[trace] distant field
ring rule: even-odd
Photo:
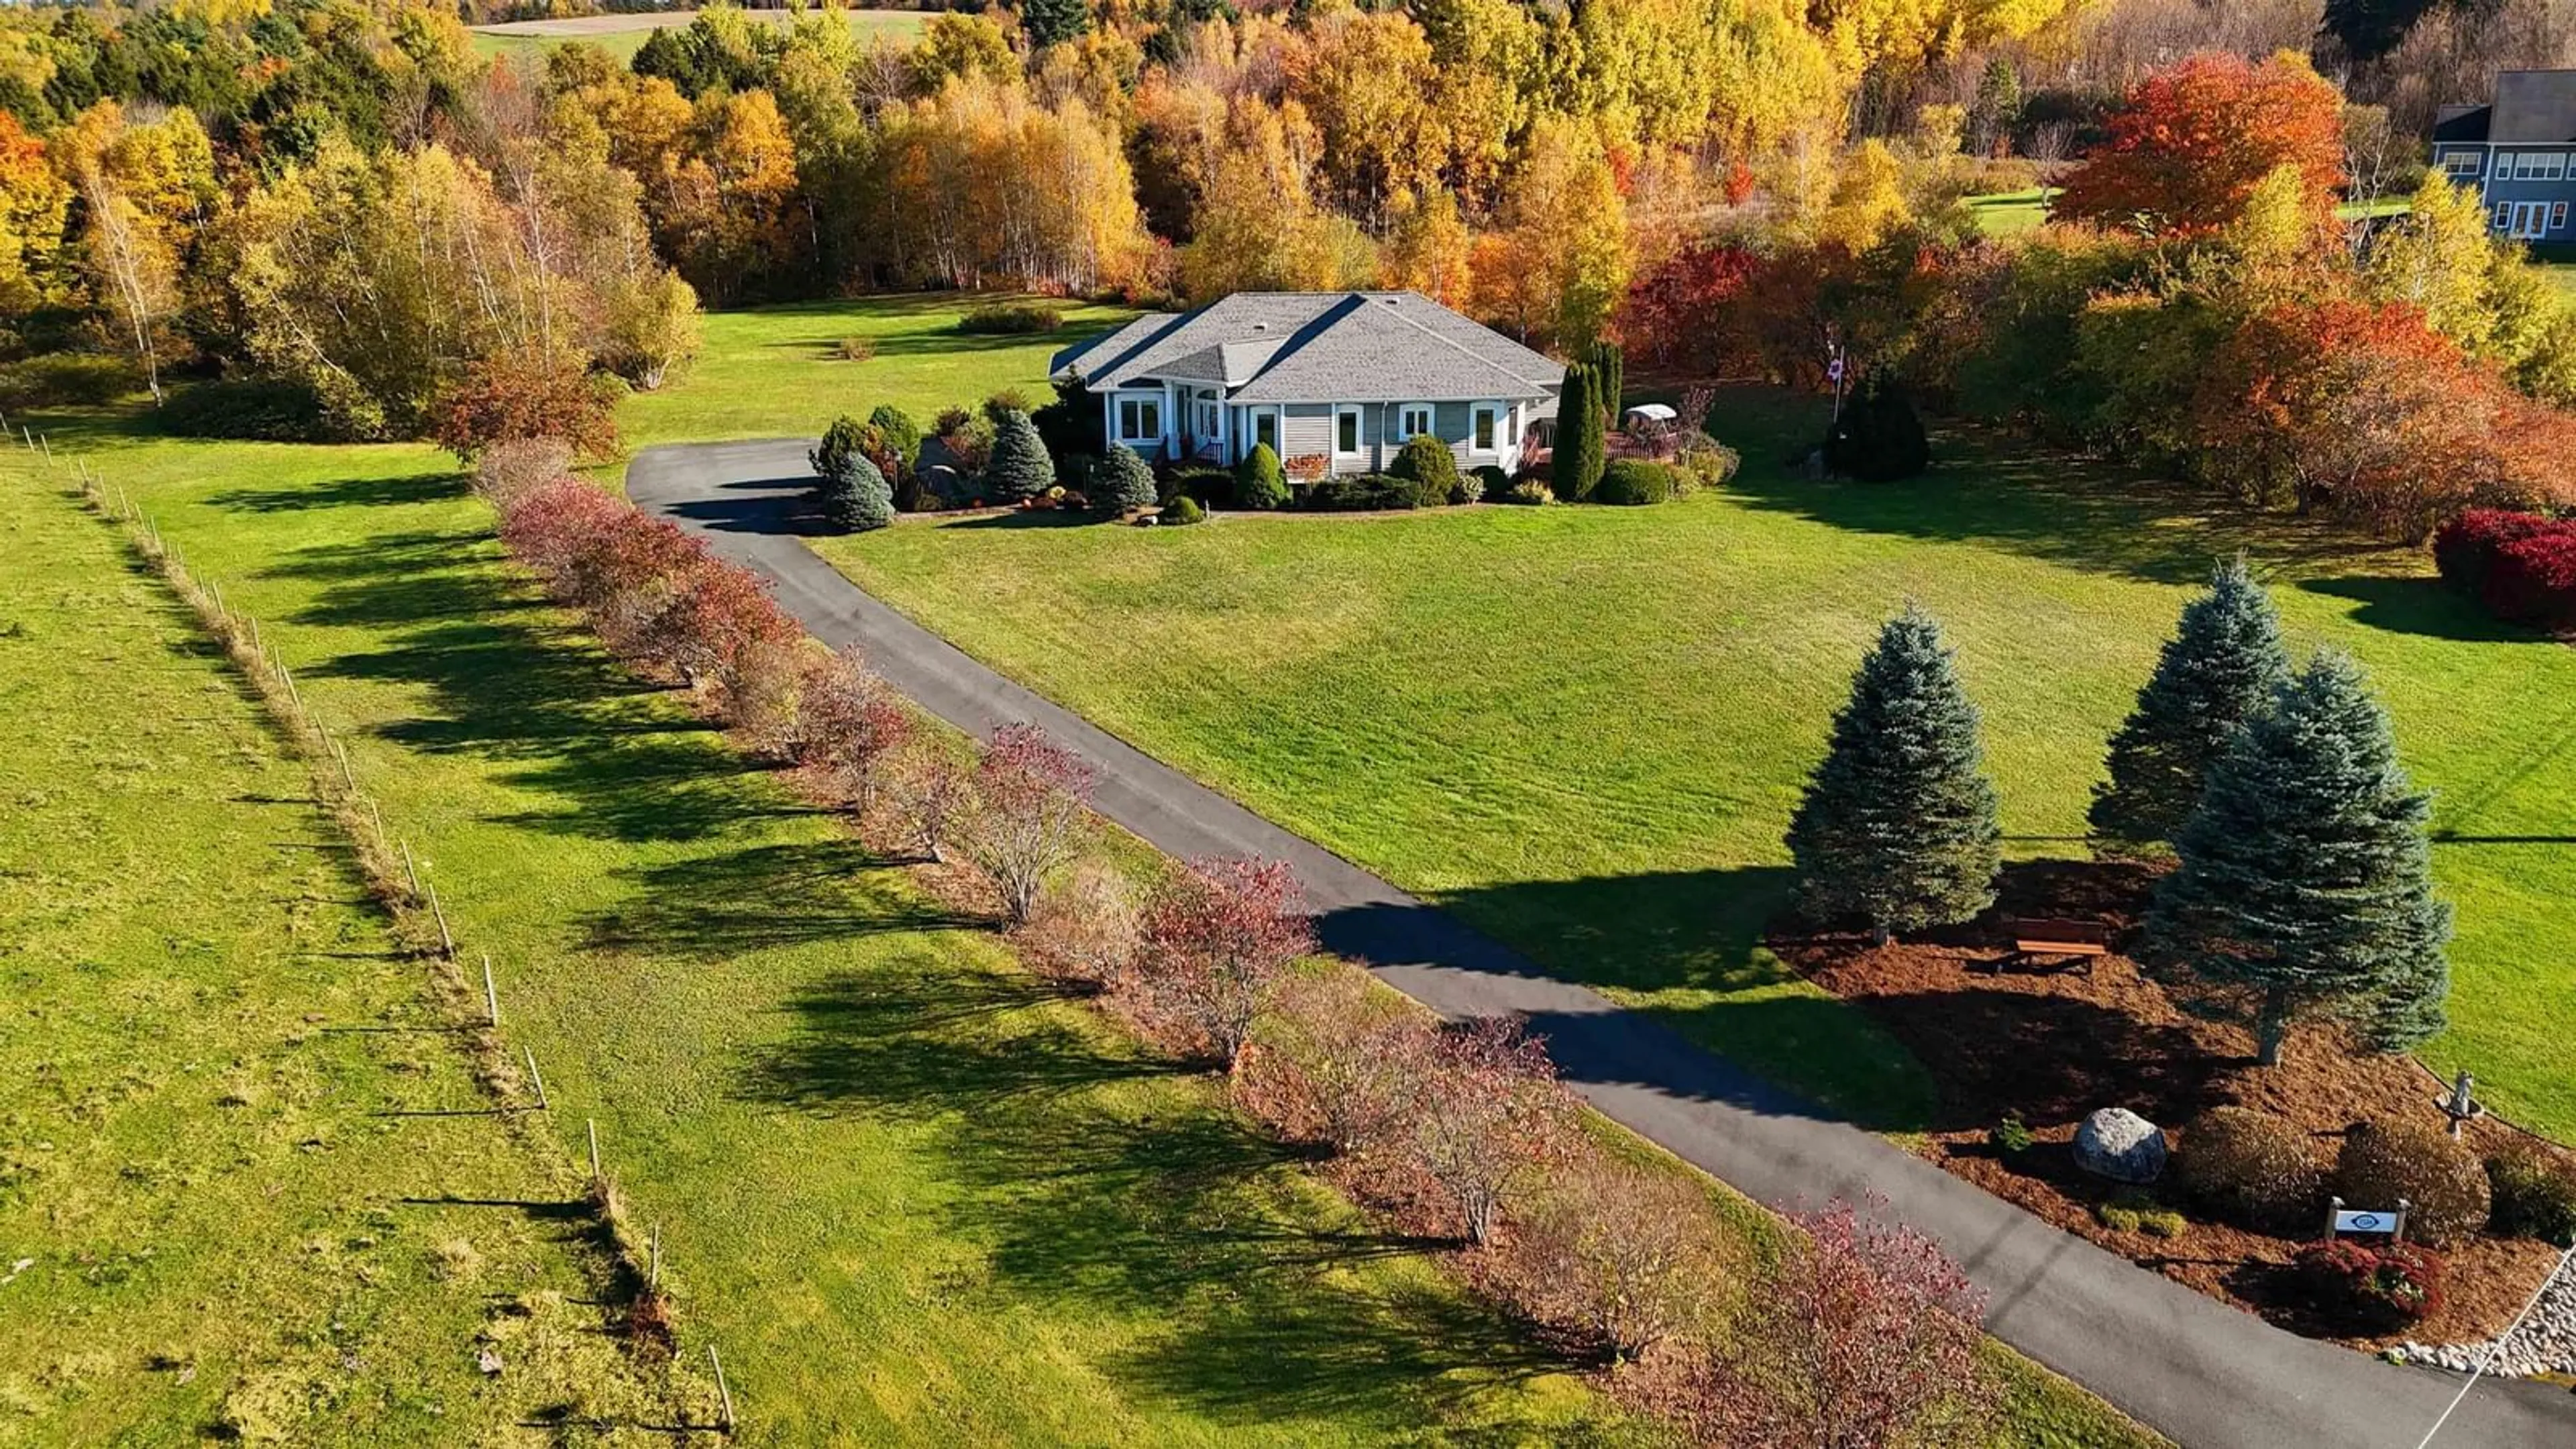
[[[2006,236],[2036,228],[2046,222],[2048,205],[2061,188],[2044,187],[1968,198],[1966,204],[1980,231],[1987,236]],[[2345,203],[2337,212],[2347,220],[2367,215],[2380,216],[2405,212],[2408,202],[2402,197],[2382,197],[2370,201]]]
[[[482,55],[535,54],[575,41],[599,45],[621,61],[629,61],[653,30],[686,27],[698,12],[686,10],[499,23],[474,28],[474,44]],[[845,10],[846,20],[862,39],[881,34],[899,43],[909,42],[923,28],[925,12],[897,10]],[[746,17],[757,23],[782,24],[793,18],[793,12],[782,9],[745,10]]]
[[[510,1442],[519,1425],[568,1403],[616,1423],[669,1422],[672,1410],[628,1375],[623,1350],[602,1333],[595,1260],[574,1241],[577,1183],[564,1154],[491,1113],[453,1037],[427,1012],[420,963],[394,951],[294,759],[175,598],[21,454],[0,468],[0,720],[13,744],[0,755],[0,1286],[0,1443],[171,1444],[224,1436],[318,1444]],[[477,1340],[489,1334],[503,1362],[498,1376],[477,1370]]]

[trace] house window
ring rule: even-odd
[[[2562,229],[2567,225],[2569,213],[2569,202],[2559,201],[2552,204],[2550,213],[2549,228],[2554,231]]]
[[[1267,445],[1276,455],[1280,450],[1279,419],[1276,411],[1264,410],[1253,414],[1251,419],[1253,442],[1256,446]]]
[[[2567,153],[2549,153],[2543,158],[2545,165],[2540,174],[2543,179],[2555,180],[2563,177]]]
[[[1357,455],[1361,450],[1362,434],[1362,417],[1359,408],[1345,407],[1336,410],[1335,431],[1335,452],[1345,456]]]
[[[1126,443],[1159,442],[1163,432],[1160,398],[1152,397],[1130,397],[1120,399],[1118,406],[1119,440]]]
[[[2500,202],[2495,205],[2493,213],[2493,229],[2502,230],[2510,225],[2512,214],[2512,203]]]
[[[1399,409],[1398,437],[1405,440],[1433,431],[1433,408],[1427,404],[1405,404]]]
[[[2474,151],[2453,151],[2446,154],[2443,160],[2445,172],[2452,179],[2474,178],[2480,173],[2480,154]]]
[[[1499,451],[1500,421],[1500,409],[1494,406],[1480,405],[1474,409],[1472,416],[1471,446],[1473,451],[1480,453],[1493,453]]]
[[[2493,174],[2498,179],[2509,179],[2513,177],[2516,160],[2515,153],[2500,152],[2495,155]]]
[[[1196,419],[1195,432],[1197,440],[1204,445],[1214,447],[1220,428],[1219,406],[1212,393],[1199,393],[1195,408]]]

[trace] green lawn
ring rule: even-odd
[[[1882,620],[1912,597],[1944,618],[1981,707],[2014,855],[2076,853],[2099,756],[2192,586],[2217,554],[2247,545],[2269,573],[2297,644],[2336,643],[2360,657],[2392,707],[2408,766],[2438,793],[2436,870],[2459,915],[2452,1030],[2425,1054],[2439,1068],[2472,1067],[2495,1106],[2563,1137],[2576,1138],[2576,1093],[2560,1021],[2576,971],[2576,651],[2494,625],[2438,587],[2416,555],[2338,543],[2313,526],[2211,515],[2200,500],[2048,455],[1950,440],[1950,461],[1923,483],[1880,488],[1795,481],[1776,462],[1822,423],[1807,401],[1744,393],[1721,402],[1718,431],[1744,447],[1746,475],[1729,489],[1658,509],[1497,508],[1378,518],[1230,516],[1191,531],[1029,526],[991,519],[912,525],[823,545],[853,576],[978,656],[1330,848],[1443,902],[1552,967],[1665,1016],[1696,1038],[1895,1130],[1936,1120],[1921,1069],[1852,1011],[1787,978],[1756,938],[1789,886],[1780,835],[1854,665]]]
[[[620,63],[629,62],[654,29],[686,24],[694,12],[665,12],[595,16],[533,23],[541,30],[499,31],[491,27],[476,27],[472,41],[479,55],[539,55],[568,43],[585,42],[604,48]],[[845,10],[845,19],[863,43],[882,35],[897,44],[908,44],[920,34],[928,13],[908,10]],[[780,8],[745,11],[755,23],[784,24],[791,18],[791,12]]]
[[[1971,197],[1965,203],[1979,231],[1986,236],[2006,236],[2038,228],[2048,220],[2048,204],[2060,188],[2040,187]],[[2409,199],[2402,196],[2384,196],[2367,201],[2343,203],[2337,213],[2347,221],[2361,217],[2396,215],[2409,209]]]
[[[619,420],[630,445],[682,440],[818,434],[841,412],[864,416],[879,403],[891,403],[908,411],[924,428],[946,406],[974,407],[994,391],[1015,387],[1036,404],[1052,399],[1045,378],[1051,352],[1129,319],[1131,310],[1058,302],[1067,320],[1059,333],[1034,337],[959,334],[953,325],[966,310],[999,300],[992,294],[930,293],[847,301],[804,303],[708,315],[704,321],[705,353],[678,381],[655,393],[634,395],[622,407]],[[865,337],[877,346],[867,362],[838,361],[832,351],[846,337]]]
[[[1173,1072],[1011,967],[983,925],[950,917],[700,727],[672,695],[636,686],[501,562],[488,518],[442,455],[417,446],[337,448],[189,443],[147,436],[112,417],[36,420],[142,499],[196,568],[257,617],[439,891],[467,951],[493,953],[511,1039],[534,1046],[557,1110],[534,1129],[563,1164],[594,1116],[638,1227],[662,1226],[687,1349],[719,1344],[752,1442],[1361,1443],[1418,1435],[1500,1442],[1626,1442],[1649,1437],[1420,1255],[1388,1241],[1225,1108],[1214,1082]],[[302,854],[246,849],[231,866],[260,881],[307,867]],[[121,734],[91,742],[123,756],[137,744]],[[459,1181],[464,1196],[518,1197]]]
[[[670,1422],[673,1413],[598,1332],[598,1258],[575,1239],[574,1174],[512,1119],[490,1116],[458,1043],[428,1012],[420,964],[395,952],[294,759],[158,577],[17,454],[0,465],[0,717],[12,743],[0,764],[0,1204],[0,1443],[195,1443],[212,1425],[307,1444],[495,1440],[566,1403],[628,1421]],[[476,1371],[476,1338],[498,1339],[501,1375]]]

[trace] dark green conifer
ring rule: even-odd
[[[998,409],[995,438],[982,478],[983,494],[994,503],[1010,504],[1045,494],[1055,481],[1053,464],[1028,413],[1016,408]]]
[[[2207,1012],[2247,1018],[2257,1034],[2261,1062],[2275,1064],[2290,1026],[2315,1015],[2345,1015],[2377,1049],[2398,1050],[2426,1039],[2444,1025],[2450,909],[2432,894],[2425,829],[2429,797],[2413,790],[2398,763],[2389,723],[2353,660],[2323,651],[2238,732],[2226,753],[2210,768],[2201,801],[2173,840],[2180,864],[2159,886],[2138,958]]]
[[[2137,851],[2170,842],[2198,803],[2207,771],[2225,751],[2240,726],[2269,702],[2290,671],[2275,608],[2240,556],[2217,566],[2208,591],[2187,604],[2132,712],[2110,741],[2107,781],[2096,784],[2088,820],[2099,847],[2114,853]]]
[[[887,527],[896,515],[892,491],[881,470],[866,455],[854,453],[833,480],[829,480],[822,499],[825,522],[840,533],[867,531]]]
[[[1154,507],[1158,500],[1157,484],[1151,469],[1133,449],[1114,444],[1090,466],[1087,500],[1094,511],[1115,516]]]
[[[1937,623],[1917,606],[1889,622],[1855,675],[1850,698],[1834,719],[1828,753],[1814,773],[1788,831],[1802,911],[1819,921],[1859,917],[1878,935],[1970,920],[1994,903],[2000,839],[1996,794],[1984,771],[1977,710],[1965,695]]]
[[[1588,497],[1606,465],[1606,442],[1597,374],[1588,363],[1568,364],[1560,393],[1550,468],[1552,489],[1561,501],[1578,502]]]

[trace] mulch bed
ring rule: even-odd
[[[2129,960],[2116,954],[2073,969],[1998,965],[2010,952],[1996,917],[2025,916],[2097,920],[2113,926],[2115,943],[2142,917],[2154,872],[2130,865],[2045,860],[2010,868],[1992,917],[1937,939],[1874,948],[1866,939],[1810,933],[1786,921],[1770,943],[1784,961],[1822,987],[1867,1009],[1923,1062],[1939,1085],[1938,1116],[1916,1149],[1947,1170],[2053,1223],[2201,1291],[2303,1334],[2374,1348],[2399,1341],[2454,1342],[2491,1337],[2502,1329],[2549,1271],[2557,1252],[2545,1243],[2480,1237],[2451,1247],[2446,1307],[2426,1322],[2381,1338],[2354,1338],[2316,1320],[2302,1300],[2287,1265],[2303,1242],[2214,1222],[2167,1192],[2155,1195],[2191,1216],[2189,1232],[2173,1241],[2105,1228],[2093,1208],[2131,1190],[2079,1171],[2070,1152],[2075,1126],[2096,1108],[2126,1106],[2180,1139],[2178,1129],[2207,1108],[2231,1104],[2263,1110],[2310,1129],[2325,1163],[2355,1121],[2408,1115],[2438,1125],[2446,1120],[2432,1105],[2440,1084],[2409,1058],[2355,1052],[2326,1028],[2296,1030],[2278,1067],[2258,1068],[2249,1030],[2187,1015]],[[1988,1129],[2018,1111],[2038,1144],[2009,1163],[1987,1142]],[[2468,1127],[2468,1143],[2482,1156],[2523,1137],[2510,1126],[2479,1120]]]

